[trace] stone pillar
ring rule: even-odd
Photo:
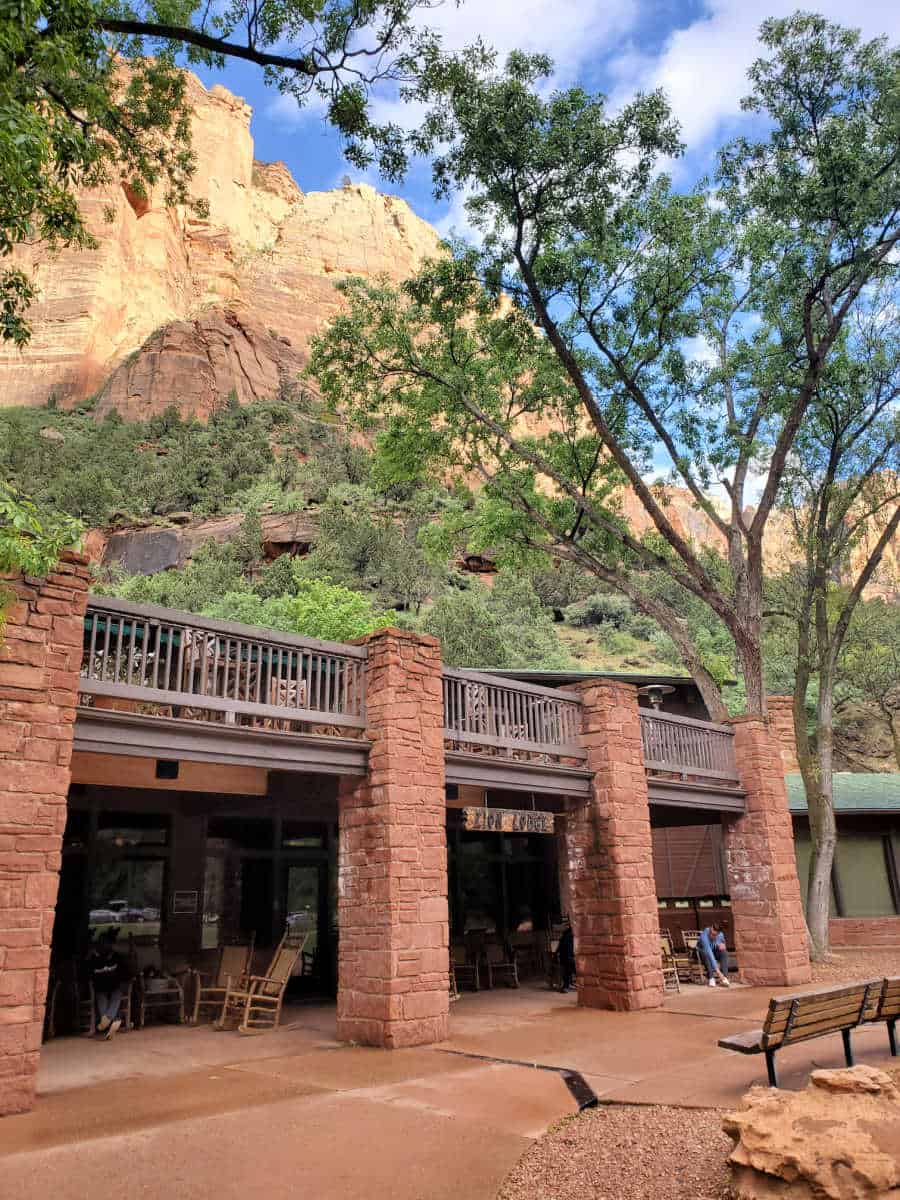
[[[782,760],[777,737],[765,717],[733,718],[735,759],[746,794],[746,813],[740,818],[724,821],[726,864],[740,974],[744,982],[759,986],[780,986],[802,984],[810,979],[807,939]]]
[[[367,692],[367,728],[372,743],[366,779],[343,778],[339,792],[339,944],[337,1024],[339,1039],[390,1048],[437,1042],[447,1037],[449,942],[443,718],[440,647],[435,639],[390,628],[368,637]]]
[[[793,709],[793,696],[773,695],[767,698],[768,712],[771,730],[776,736],[780,749],[784,773],[797,774],[800,769],[797,756],[795,736],[795,725]]]
[[[581,743],[587,752],[587,767],[593,774],[592,794],[575,802],[566,813],[566,863],[563,874],[567,884],[576,951],[579,1005],[626,1010],[659,1007],[663,999],[658,911],[655,889],[647,780],[643,760],[637,693],[635,687],[606,679],[577,684],[583,703]]]
[[[17,576],[0,578],[0,585],[15,595],[0,637],[0,1114],[26,1111],[33,1102],[42,1033],[63,834],[65,825],[88,579],[85,559],[68,554],[46,581]]]

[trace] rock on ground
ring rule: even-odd
[[[869,1200],[900,1197],[900,1091],[893,1076],[866,1065],[849,1069],[814,1071],[804,1092],[795,1092],[756,1087],[745,1097],[743,1109],[725,1116],[723,1126],[736,1142],[730,1158],[736,1200]]]

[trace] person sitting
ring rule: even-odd
[[[712,923],[701,931],[696,947],[698,956],[707,973],[708,986],[730,986],[728,978],[729,962],[724,932],[718,924]]]
[[[111,1040],[121,1028],[122,1022],[119,1015],[126,975],[125,964],[114,948],[118,932],[117,927],[110,927],[100,935],[87,960],[88,976],[93,986],[95,1004],[98,1018],[97,1029],[99,1033],[105,1033],[107,1040]]]

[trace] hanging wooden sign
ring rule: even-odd
[[[545,811],[523,810],[511,810],[478,806],[462,808],[463,828],[468,831],[546,834],[554,834],[554,813]]]

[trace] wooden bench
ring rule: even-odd
[[[765,1055],[769,1086],[778,1087],[774,1058],[777,1051],[788,1045],[835,1033],[841,1033],[847,1066],[853,1066],[851,1031],[861,1024],[883,1019],[889,1022],[889,1035],[894,1048],[893,1022],[900,1013],[900,981],[890,981],[898,984],[896,999],[893,988],[883,1018],[881,1014],[886,981],[876,979],[832,990],[781,997],[771,999],[763,1028],[733,1035],[719,1040],[719,1047],[741,1053]]]
[[[897,1056],[896,1023],[900,1016],[900,977],[888,977],[883,980],[877,1009],[874,1016],[867,1019],[867,1023],[886,1022],[890,1049],[891,1056]]]

